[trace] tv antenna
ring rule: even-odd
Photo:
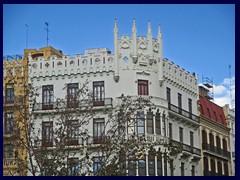
[[[233,101],[232,96],[231,85],[232,85],[231,78],[231,65],[229,65],[229,86],[230,98],[231,108],[234,108],[234,99]]]
[[[47,22],[45,22],[46,28],[45,29],[47,32],[47,47],[48,45],[48,40],[49,40],[48,36],[49,28],[48,30],[49,23]]]
[[[26,50],[28,47],[28,26],[29,25],[25,24],[26,28]]]

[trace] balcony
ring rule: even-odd
[[[11,98],[9,98],[3,97],[3,103],[4,107],[9,107],[17,105],[24,105],[25,100],[24,102],[24,96],[22,96],[18,95],[20,96],[15,96]]]
[[[169,103],[168,105],[168,109],[187,118],[188,118],[195,122],[199,123],[200,121],[199,117],[189,112],[178,107],[174,105]]]
[[[189,146],[191,145],[184,144],[180,142],[173,140],[171,140],[170,143],[172,147],[181,147],[183,151],[188,152],[185,154],[190,154],[188,153],[194,154],[200,156],[201,156],[201,150],[195,147]]]
[[[230,158],[231,155],[229,151],[225,150],[220,148],[206,143],[202,143],[202,146],[203,150],[206,150],[211,152],[225,157]]]
[[[206,170],[204,170],[204,176],[224,176],[220,173],[217,173],[212,171]]]
[[[112,98],[106,98],[102,100],[104,101],[97,101],[87,100],[82,100],[72,103],[71,101],[71,103],[67,101],[62,101],[54,102],[47,104],[39,103],[35,103],[33,106],[33,111],[50,110],[70,109],[82,108],[91,107],[97,107],[101,108],[106,107],[112,107],[113,103],[113,102]]]

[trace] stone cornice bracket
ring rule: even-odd
[[[164,80],[165,79],[160,79],[159,82],[160,87],[162,87]]]
[[[139,54],[135,53],[131,53],[130,56],[132,59],[134,64],[136,64],[138,61]]]

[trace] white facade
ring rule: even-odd
[[[230,145],[231,161],[231,165],[232,175],[235,176],[235,109],[230,109],[229,105],[227,104],[224,106],[223,107],[224,113],[226,117],[227,120],[227,124],[230,129],[231,129],[230,132]]]
[[[183,151],[174,157],[173,165],[174,169],[173,175],[180,176],[182,172],[184,176],[198,175],[202,175],[200,163],[200,148],[199,119],[197,116],[198,86],[198,80],[196,74],[191,74],[168,60],[162,57],[162,35],[159,26],[158,33],[158,39],[152,38],[151,25],[149,21],[148,26],[147,37],[141,36],[137,36],[136,24],[134,19],[132,30],[132,37],[124,35],[119,38],[118,32],[117,22],[114,23],[114,54],[111,54],[107,48],[103,48],[86,50],[84,55],[76,54],[73,58],[65,54],[62,59],[53,56],[49,59],[45,59],[41,56],[36,60],[32,59],[31,54],[29,54],[29,81],[34,87],[38,86],[40,96],[36,98],[37,103],[42,103],[42,86],[47,85],[53,85],[54,99],[66,97],[66,92],[65,85],[69,83],[76,83],[83,84],[87,79],[89,82],[89,89],[93,89],[93,82],[100,81],[104,81],[105,103],[110,103],[113,107],[117,104],[117,99],[122,94],[132,96],[139,96],[138,85],[140,79],[147,83],[148,92],[147,95],[152,97],[152,101],[161,114],[165,113],[166,117],[165,128],[161,130],[161,135],[156,134],[155,127],[153,134],[147,135],[149,137],[169,137],[172,131],[172,139],[177,145],[180,140],[180,128],[183,129],[182,137]],[[44,110],[39,110],[36,122],[41,129],[41,121],[47,121],[48,115]],[[171,99],[169,104],[167,98],[167,88],[170,88],[170,95]],[[100,118],[107,118],[107,116],[100,112],[97,116]],[[167,174],[163,170],[163,175],[170,175],[170,168],[167,168]],[[89,131],[92,132],[93,124],[89,123]],[[170,122],[172,125],[172,130],[168,128]],[[179,94],[181,94],[181,106],[179,100]],[[146,161],[146,170],[149,164]],[[193,144],[190,143],[191,135]],[[160,126],[163,128],[163,121]],[[148,169],[145,174],[148,175]],[[145,130],[146,128],[146,120],[145,122]],[[55,119],[58,116],[54,115]]]

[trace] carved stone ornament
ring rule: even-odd
[[[151,55],[149,58],[149,65],[152,65],[154,61],[154,59]]]
[[[58,66],[62,65],[62,62],[59,61],[57,64]]]
[[[131,59],[132,58],[134,64],[136,64],[138,60],[138,54],[136,53],[132,53],[133,54],[130,54]]]
[[[116,82],[120,81],[119,80],[119,76],[114,76],[115,83]]]
[[[96,58],[95,61],[96,64],[99,64],[100,63],[100,59],[98,58]]]
[[[44,65],[48,68],[49,64],[48,62]]]
[[[153,50],[154,52],[158,52],[158,47],[159,49],[158,44],[156,44],[153,46]]]
[[[147,46],[146,45],[143,41],[139,46],[139,49],[145,50]]]
[[[125,41],[124,41],[121,46],[122,49],[128,49],[129,48],[129,44]]]
[[[111,57],[109,57],[108,60],[109,63],[112,63],[113,62],[113,58]]]
[[[71,60],[70,63],[72,65],[74,65],[74,60]]]
[[[86,65],[87,63],[87,59],[84,59],[82,62],[82,64]]]
[[[37,64],[35,62],[34,64],[33,62],[32,67],[36,69],[37,68]]]

